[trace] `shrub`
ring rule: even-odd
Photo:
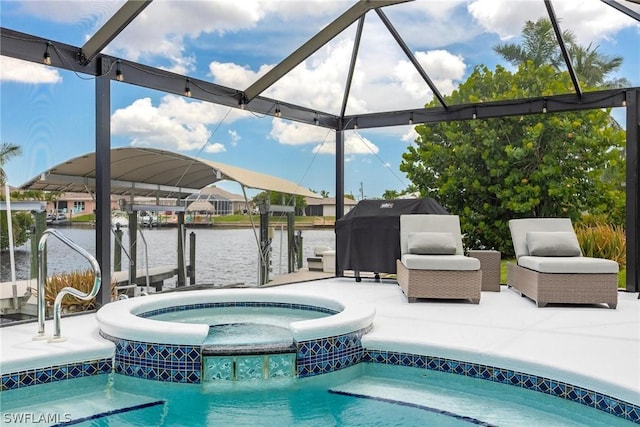
[[[582,223],[576,226],[576,234],[581,246],[584,256],[605,258],[613,260],[619,263],[621,268],[626,267],[626,234],[624,228],[620,226],[604,223],[590,223],[586,224]]]
[[[94,272],[90,269],[83,271],[74,271],[64,274],[55,274],[48,278],[45,284],[45,301],[47,305],[52,307],[59,292],[65,287],[72,287],[86,294],[92,290],[94,282]],[[72,308],[82,311],[90,310],[95,308],[95,298],[86,301],[75,297],[72,295],[68,294],[63,297],[61,306],[68,311]],[[115,283],[112,283],[111,288],[112,298],[115,299],[116,295]],[[105,285],[104,281],[101,286]]]

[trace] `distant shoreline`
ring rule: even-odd
[[[247,222],[224,221],[226,222],[200,223],[184,223],[189,228],[213,228],[232,229],[236,228],[240,229],[245,228],[259,227],[259,220],[254,224]],[[314,229],[333,229],[335,224],[333,223],[321,224],[317,224],[306,222],[297,222],[293,225],[295,229],[307,230]],[[77,227],[88,228],[95,228],[95,224],[92,222],[80,222],[68,221],[64,223],[50,224],[46,226],[57,228]],[[153,227],[143,226],[139,225],[138,228],[176,228],[178,223],[172,222],[162,223]],[[270,227],[275,228],[287,228],[287,223],[270,223]],[[123,227],[120,229],[125,229],[128,227]]]

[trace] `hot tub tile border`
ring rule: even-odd
[[[362,336],[371,330],[372,324],[367,327],[350,333],[335,336],[303,341],[297,343],[296,371],[298,377],[306,377],[313,376],[340,370],[359,363],[362,359],[364,352],[361,342]]]
[[[189,383],[201,383],[202,355],[202,345],[186,345],[155,343],[131,340],[115,337],[100,331],[100,335],[115,344],[115,351],[113,367],[114,372],[129,376],[166,382]]]
[[[281,308],[319,312],[331,315],[339,313],[340,311],[324,307],[297,303],[289,303],[262,301],[230,301],[226,302],[214,302],[187,304],[160,308],[137,314],[137,316],[145,318],[168,313],[200,309],[237,307],[268,308]]]
[[[550,395],[591,407],[634,423],[640,424],[640,406],[593,390],[545,377],[487,365],[425,355],[383,350],[365,349],[362,356],[362,363],[376,363],[418,368],[466,376],[513,386]]]

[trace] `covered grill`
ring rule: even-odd
[[[432,198],[421,199],[362,200],[350,211],[336,222],[336,258],[339,272],[354,270],[358,281],[360,272],[389,273],[396,273],[396,259],[400,259],[400,223],[399,219],[401,214],[448,214],[448,212]]]

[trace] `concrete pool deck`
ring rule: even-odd
[[[601,306],[574,306],[552,305],[542,308],[503,285],[500,292],[482,292],[481,303],[421,301],[410,304],[395,281],[375,282],[367,278],[358,283],[352,278],[332,278],[269,288],[271,292],[298,292],[373,306],[376,311],[372,331],[362,338],[363,347],[371,349],[423,354],[499,367],[548,377],[608,394],[636,405],[640,404],[640,301],[635,293],[619,292],[618,308],[614,310]],[[112,357],[114,344],[98,336],[98,325],[94,314],[63,318],[61,324],[62,335],[68,338],[67,342],[50,344],[40,341],[31,341],[37,330],[37,323],[24,324],[0,328],[1,345],[0,364],[3,373],[86,359]],[[50,336],[53,329],[52,321],[47,321],[46,330]]]

